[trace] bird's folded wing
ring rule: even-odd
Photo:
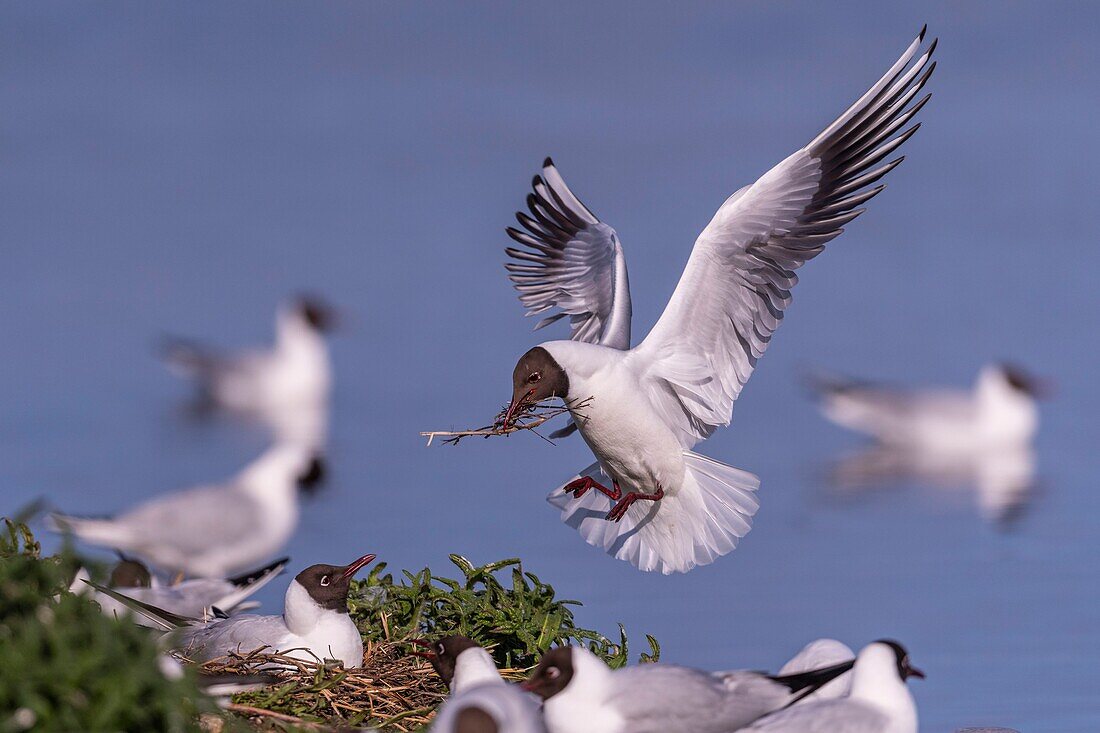
[[[823,250],[825,244],[843,231],[842,227],[864,211],[858,207],[883,190],[877,182],[903,159],[881,162],[912,135],[920,124],[905,127],[929,98],[917,96],[936,66],[931,60],[935,42],[917,58],[924,36],[924,31],[876,84],[808,145],[778,164],[755,182],[729,197],[697,240],[680,281],[666,309],[646,339],[635,349],[645,370],[653,400],[688,448],[730,420],[734,403],[782,319],[797,280],[794,270]]]
[[[833,700],[826,700],[784,709],[763,717],[743,730],[773,733],[855,733],[881,733],[887,729],[890,721],[887,715],[867,705],[856,702],[847,697]]]
[[[630,347],[631,307],[625,260],[622,248],[614,229],[603,223],[570,191],[551,160],[546,158],[541,176],[534,177],[533,192],[526,197],[530,214],[519,212],[516,217],[523,229],[507,228],[507,234],[524,248],[507,247],[506,252],[514,261],[505,265],[529,316],[557,309],[537,324],[537,329],[566,316],[570,317],[572,339],[624,350]]]

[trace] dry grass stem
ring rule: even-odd
[[[386,731],[416,731],[429,724],[437,706],[445,699],[448,692],[430,665],[422,659],[408,654],[408,643],[367,642],[362,669],[346,670],[338,666],[300,660],[281,654],[255,653],[223,657],[201,665],[203,672],[246,674],[261,671],[277,675],[281,681],[263,690],[237,695],[228,709],[262,728],[274,721],[315,730],[330,730],[364,726]],[[505,679],[520,680],[526,675],[527,669],[503,669]],[[268,709],[276,706],[285,713]]]
[[[431,445],[435,438],[444,438],[443,443],[455,445],[463,438],[478,436],[485,438],[510,434],[524,430],[535,430],[547,421],[571,411],[582,410],[590,404],[593,398],[589,397],[583,400],[567,402],[563,405],[549,405],[544,402],[530,404],[520,409],[510,424],[505,424],[507,405],[503,407],[492,424],[477,429],[457,431],[424,431],[419,434],[428,439],[427,445]],[[536,431],[536,435],[551,442]]]

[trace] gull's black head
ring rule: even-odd
[[[565,371],[554,359],[546,349],[540,346],[531,349],[520,358],[513,372],[513,393],[505,421],[506,426],[511,424],[514,415],[525,406],[553,397],[565,398],[569,391],[569,378]]]
[[[337,323],[336,313],[329,305],[319,298],[307,295],[302,295],[295,298],[295,308],[302,317],[312,328],[320,333],[327,333],[333,330]]]
[[[548,699],[561,692],[570,682],[574,674],[572,648],[567,646],[554,649],[544,655],[536,668],[522,685],[525,690],[535,693],[544,700]]]
[[[375,555],[369,554],[362,556],[347,566],[335,566],[324,564],[313,565],[300,572],[295,579],[309,594],[318,605],[325,609],[347,613],[347,598],[352,577],[363,567],[375,559]]]
[[[455,718],[454,729],[455,733],[499,733],[500,729],[493,717],[483,709],[477,706],[472,705],[460,711]]]
[[[1036,377],[1016,364],[1006,362],[999,365],[1002,373],[1009,386],[1015,390],[1036,399],[1043,399],[1049,397],[1052,391],[1050,384],[1045,380]]]
[[[881,639],[876,642],[887,646],[891,648],[896,656],[897,671],[900,678],[903,682],[910,677],[925,678],[925,674],[920,670],[914,667],[910,664],[909,655],[906,649],[897,641],[888,639]]]
[[[420,646],[425,647],[426,651],[412,653],[415,655],[427,659],[443,681],[450,687],[454,677],[458,656],[465,650],[479,646],[476,642],[464,636],[458,635],[453,635],[440,638],[435,644],[418,640],[414,643]]]
[[[320,454],[314,454],[306,465],[303,471],[296,479],[298,488],[307,494],[312,494],[320,488],[326,479],[327,473],[327,465],[324,456]]]
[[[147,567],[139,561],[131,559],[123,559],[113,568],[108,583],[110,588],[136,588],[141,587],[146,588],[151,586],[151,574]]]

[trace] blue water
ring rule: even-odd
[[[346,330],[332,342],[337,373],[329,488],[306,505],[300,530],[288,549],[296,564],[345,561],[370,550],[396,567],[449,569],[447,553],[460,552],[479,562],[519,555],[563,595],[585,600],[577,621],[613,632],[616,620],[662,640],[665,659],[707,667],[776,667],[807,640],[828,634],[856,646],[885,635],[901,638],[929,679],[912,683],[925,731],[940,732],[967,724],[1006,725],[1033,733],[1096,731],[1100,529],[1096,468],[1098,253],[1095,240],[1100,9],[1090,4],[942,3],[917,12],[861,3],[839,7],[782,5],[494,4],[38,3],[0,7],[0,220],[2,228],[0,482],[4,511],[43,495],[71,512],[112,512],[156,493],[227,476],[264,448],[264,432],[223,420],[201,425],[180,414],[187,391],[151,357],[154,341],[166,330],[241,345],[269,338],[271,313],[281,296],[305,288],[323,292],[349,315]],[[762,476],[761,507],[752,532],[732,556],[682,577],[646,576],[585,546],[543,502],[547,490],[592,460],[576,438],[552,447],[531,436],[427,449],[417,431],[482,424],[508,396],[514,358],[535,342],[502,272],[503,232],[544,155],[552,154],[572,187],[620,234],[628,253],[638,335],[644,334],[670,296],[695,236],[725,197],[811,138],[893,61],[924,21],[941,40],[933,99],[886,192],[804,274],[788,318],[738,403],[734,422],[701,449]],[[1040,486],[1008,527],[986,521],[966,487],[951,491],[913,481],[840,499],[822,478],[828,463],[860,442],[822,421],[797,379],[815,366],[895,381],[967,385],[982,362],[1012,357],[1058,382],[1058,397],[1045,406],[1037,448]]]

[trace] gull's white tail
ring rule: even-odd
[[[560,510],[562,521],[580,532],[585,541],[644,571],[658,571],[664,574],[686,572],[699,565],[706,565],[733,550],[739,539],[750,531],[752,517],[760,506],[755,494],[760,481],[755,475],[689,451],[683,451],[686,470],[683,485],[675,492],[666,491],[664,498],[657,502],[637,501],[619,523],[603,519],[614,503],[594,488],[578,499],[557,487],[548,498],[549,503]],[[595,462],[570,481],[587,476],[605,485],[611,484]]]
[[[98,519],[77,517],[53,513],[48,519],[48,526],[54,531],[62,533],[71,533],[86,541],[110,547],[122,546],[131,540],[132,534],[126,526],[120,524],[112,519]]]

